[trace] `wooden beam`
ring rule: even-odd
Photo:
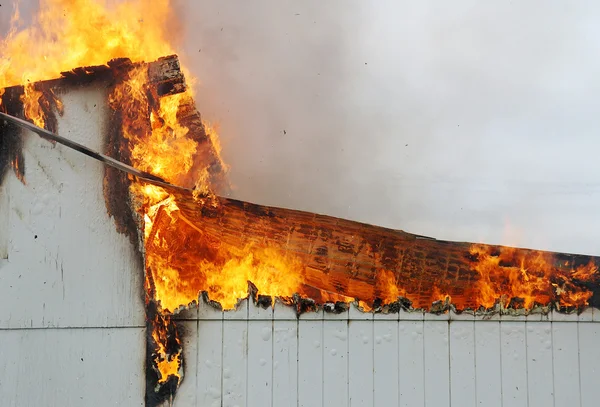
[[[485,303],[486,287],[491,289],[503,301],[504,307],[531,308],[535,305],[567,304],[566,296],[575,294],[586,297],[589,304],[600,306],[600,276],[594,264],[600,264],[598,257],[458,242],[441,241],[404,232],[307,212],[263,206],[219,197],[200,205],[190,194],[172,190],[183,219],[162,223],[158,218],[155,226],[163,228],[161,233],[178,233],[169,249],[170,266],[180,271],[180,277],[196,289],[202,289],[202,284],[190,263],[191,259],[199,254],[205,261],[222,262],[228,260],[218,256],[218,251],[228,246],[232,257],[249,246],[274,248],[284,255],[292,256],[302,264],[302,279],[307,286],[361,300],[376,307],[396,295],[410,299],[413,307],[430,309],[431,304],[448,296],[457,309],[478,309]],[[515,294],[514,285],[532,283],[524,289],[534,302]],[[567,311],[578,306],[560,308]],[[527,281],[517,280],[522,277]]]

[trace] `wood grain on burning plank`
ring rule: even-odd
[[[464,307],[478,308],[480,304],[480,284],[481,274],[475,269],[478,257],[470,253],[472,245],[468,243],[446,242],[423,238],[403,232],[305,212],[261,206],[218,197],[217,205],[200,205],[189,195],[176,192],[178,204],[184,217],[210,238],[222,245],[244,249],[248,244],[257,247],[271,247],[298,259],[303,268],[302,275],[305,284],[324,290],[371,302],[377,298],[395,298],[392,288],[397,289],[400,295],[406,292],[416,306],[429,308],[432,302],[440,299],[441,295],[449,295],[454,303]],[[553,268],[558,275],[568,278],[574,265],[587,265],[592,257],[560,254],[554,261]],[[554,289],[549,280],[547,286],[541,296],[548,299],[554,298]],[[534,256],[538,252],[522,249],[513,249],[521,256]],[[508,285],[508,280],[503,276],[491,277],[494,283]],[[391,273],[391,282],[382,280],[382,270]],[[598,282],[594,281],[590,289],[600,292]],[[504,250],[498,247],[484,246],[491,252]],[[517,263],[507,266],[520,267]],[[584,289],[590,288],[582,283]]]

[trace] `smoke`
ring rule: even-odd
[[[250,2],[178,1],[178,10],[184,26],[183,55],[199,79],[196,99],[205,118],[219,122],[225,160],[230,164],[235,197],[260,203],[309,210],[442,238],[519,245],[552,250],[599,253],[600,229],[600,193],[597,131],[600,126],[594,100],[598,85],[600,39],[595,23],[600,5],[590,2],[567,5],[559,1],[505,2],[492,5],[476,1],[433,2],[295,1],[262,0]]]
[[[231,166],[232,196],[254,202],[313,211],[446,239],[500,243],[571,252],[599,253],[600,162],[596,157],[600,143],[595,133],[600,127],[595,100],[600,84],[598,77],[600,39],[596,22],[600,5],[591,1],[565,4],[559,1],[502,2],[491,5],[474,0],[461,0],[443,3],[425,0],[419,2],[339,0],[321,1],[264,0],[228,2],[174,0],[180,26],[176,40],[180,55],[197,79],[196,100],[205,119],[219,123],[224,158]],[[11,9],[5,1],[0,8],[0,31],[5,32]],[[36,1],[21,1],[22,15],[25,8]]]

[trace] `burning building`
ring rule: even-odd
[[[0,297],[3,301],[0,331],[6,345],[0,364],[7,380],[0,381],[0,393],[8,405],[174,405],[279,406],[480,404],[491,405],[567,405],[576,401],[592,406],[599,395],[594,374],[600,355],[594,343],[599,334],[600,279],[599,258],[480,244],[449,242],[317,214],[258,205],[220,196],[227,190],[226,166],[220,158],[217,137],[197,112],[178,59],[155,31],[132,34],[152,36],[139,47],[131,46],[131,35],[102,9],[93,9],[91,25],[106,24],[108,37],[118,46],[89,53],[88,58],[55,59],[23,85],[15,72],[22,67],[18,61],[2,75],[0,112],[10,115],[0,122]],[[46,130],[88,148],[78,151],[21,129],[14,117],[22,118]],[[91,1],[72,2],[73,21],[81,21],[77,6],[84,6],[89,21]],[[83,33],[83,49],[91,49],[95,32]],[[19,44],[24,36],[15,34],[11,44]],[[158,10],[169,2],[156,2]]]

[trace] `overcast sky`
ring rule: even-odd
[[[561,251],[600,254],[600,182],[598,93],[600,85],[600,3],[592,1],[481,2],[476,0],[430,1],[289,0],[217,1],[176,0],[184,34],[178,46],[181,56],[198,78],[197,103],[205,118],[220,123],[224,158],[230,165],[235,197],[259,203],[295,208],[343,217],[445,239],[501,243]],[[2,20],[10,8],[2,6]]]

